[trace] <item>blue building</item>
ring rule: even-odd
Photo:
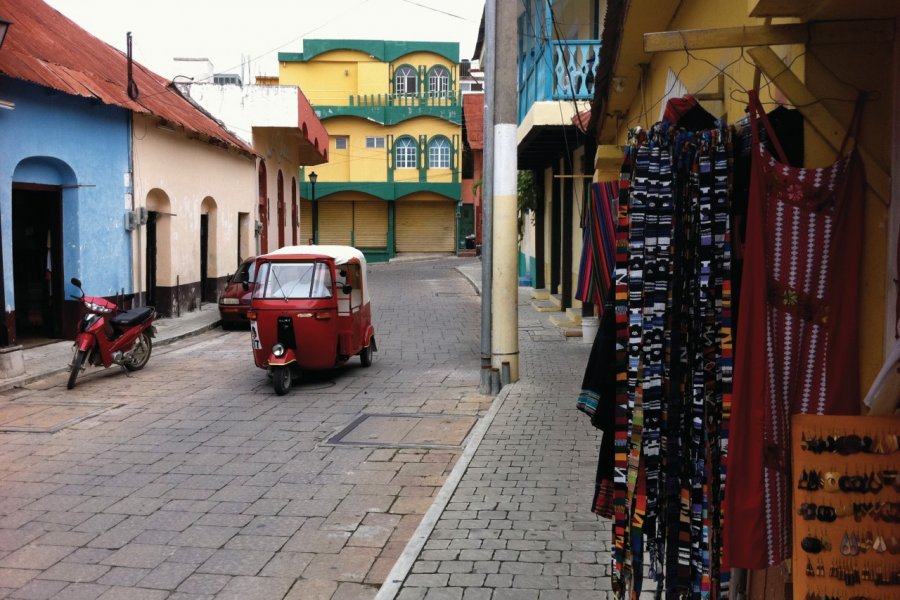
[[[58,338],[75,322],[74,304],[67,311],[65,299],[74,291],[66,282],[75,275],[83,279],[93,295],[111,296],[131,289],[131,241],[123,216],[128,193],[129,153],[131,111],[66,94],[0,75],[0,97],[11,110],[0,110],[0,175],[5,185],[0,186],[0,234],[2,257],[2,288],[6,318],[5,327],[0,327],[6,345],[25,338]]]
[[[254,174],[255,152],[182,95],[175,86],[94,37],[40,0],[3,0],[3,16],[13,22],[0,49],[0,289],[4,310],[0,325],[0,348],[28,341],[72,337],[81,307],[71,297],[75,290],[68,280],[79,276],[87,294],[117,299],[126,306],[146,300],[139,275],[144,251],[140,235],[144,205],[135,202],[133,179],[136,145],[147,137],[148,120],[175,132],[176,127],[188,148],[186,157],[199,156],[213,147],[223,155],[238,154],[251,182]],[[140,181],[159,178],[167,173],[142,172]],[[253,208],[252,190],[248,184],[247,203]],[[135,122],[141,122],[142,134],[134,133]],[[174,162],[164,169],[180,169],[180,165]]]

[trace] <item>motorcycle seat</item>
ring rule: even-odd
[[[148,319],[154,311],[154,307],[139,307],[117,314],[111,318],[111,322],[114,326],[121,327],[130,327],[141,323]]]

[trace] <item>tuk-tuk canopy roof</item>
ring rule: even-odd
[[[331,245],[298,245],[296,246],[286,246],[265,255],[261,258],[291,255],[316,256],[325,256],[334,259],[335,264],[345,264],[356,258],[364,269],[365,267],[365,258],[363,253],[359,250],[351,246]]]
[[[355,259],[360,265],[360,274],[362,281],[363,304],[368,304],[370,300],[367,281],[366,259],[361,251],[351,246],[333,245],[299,245],[295,246],[286,246],[258,258],[263,260],[272,259],[311,258],[328,257],[334,260],[335,265],[347,264]]]

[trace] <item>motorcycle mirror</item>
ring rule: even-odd
[[[350,294],[352,290],[352,286],[350,284],[346,284],[342,286],[342,293],[346,294]]]
[[[79,278],[74,277],[72,278],[71,279],[71,283],[77,287],[80,288],[82,287],[82,283]]]

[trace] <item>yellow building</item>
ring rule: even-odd
[[[309,169],[302,173],[301,238],[324,244],[350,244],[362,249],[370,260],[385,260],[403,252],[453,252],[459,247],[458,216],[460,199],[461,113],[458,85],[458,43],[354,40],[304,40],[304,53],[279,53],[279,83],[301,86],[330,135],[329,164],[318,167],[312,184]]]

